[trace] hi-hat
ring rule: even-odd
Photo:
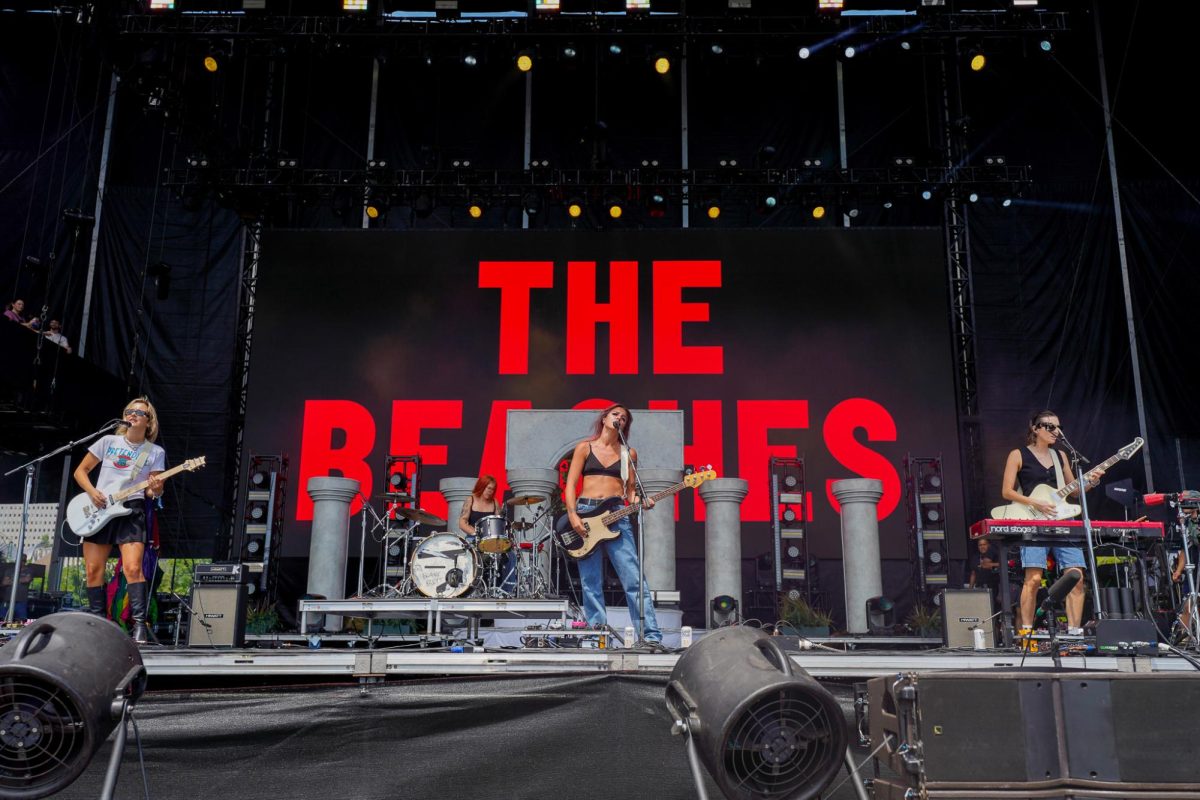
[[[506,505],[512,507],[512,506],[531,505],[541,502],[544,498],[539,496],[529,495],[512,497],[506,501]]]
[[[445,520],[421,509],[417,509],[400,507],[394,509],[394,513],[398,516],[423,524],[435,527],[445,526],[447,524]]]

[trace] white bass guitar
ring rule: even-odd
[[[134,510],[124,505],[125,500],[141,498],[148,485],[148,481],[143,481],[116,492],[106,497],[107,505],[103,508],[98,508],[88,493],[80,493],[69,502],[66,512],[66,520],[72,531],[82,538],[90,537],[99,531],[112,519],[130,514]],[[158,477],[164,481],[174,475],[184,471],[193,471],[205,466],[205,455],[186,461],[170,469],[161,472]]]

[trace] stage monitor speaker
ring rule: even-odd
[[[194,576],[192,596],[189,602],[192,610],[189,627],[188,647],[224,647],[235,648],[244,646],[244,637],[247,594],[242,579],[242,564],[201,564],[196,566],[196,572]]]
[[[948,647],[972,648],[974,644],[974,628],[981,627],[985,633],[985,641],[989,647],[994,646],[994,622],[990,589],[980,588],[978,589],[948,589],[941,592],[940,605],[942,612],[943,644]]]
[[[1200,798],[1200,778],[1193,759],[1180,750],[1180,742],[1190,741],[1200,709],[1200,673],[1105,673],[1074,670],[1024,672],[1001,669],[915,674],[870,680],[868,687],[871,746],[881,748],[879,757],[895,774],[881,777],[875,788],[876,800],[897,800],[904,797],[1042,798],[1087,796],[1133,798],[1153,797]]]

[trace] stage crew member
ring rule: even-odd
[[[586,530],[580,517],[612,497],[622,497],[630,504],[638,501],[635,476],[637,460],[637,450],[623,447],[617,427],[627,440],[633,419],[628,409],[621,405],[613,405],[601,412],[594,425],[593,435],[576,446],[567,476],[564,496],[570,522],[576,532],[585,535]],[[584,613],[589,624],[596,629],[607,624],[603,587],[603,554],[607,554],[623,587],[631,618],[636,626],[639,615],[637,611],[639,594],[637,549],[630,516],[625,516],[616,523],[621,535],[603,543],[579,561],[584,600]],[[644,627],[640,638],[653,646],[662,642],[649,590],[643,581],[644,611]],[[647,498],[644,506],[649,509],[654,503]],[[577,495],[577,486],[582,477],[582,483]]]
[[[1038,484],[1056,485],[1060,488],[1074,480],[1067,458],[1054,447],[1059,437],[1060,424],[1057,415],[1050,411],[1043,411],[1030,418],[1025,447],[1011,450],[1006,463],[1002,487],[1002,496],[1011,502],[1028,505],[1052,519],[1056,511],[1054,504],[1035,501],[1029,496]],[[1020,547],[1025,576],[1020,597],[1019,627],[1022,633],[1030,631],[1034,624],[1037,593],[1042,584],[1048,550],[1052,550],[1061,571],[1074,570],[1081,575],[1065,602],[1070,634],[1082,633],[1082,614],[1085,597],[1084,584],[1085,564],[1081,547],[1055,546],[1051,548],[1044,546],[1024,546]],[[1103,473],[1097,469],[1088,474],[1087,489],[1095,487]]]
[[[145,496],[153,499],[162,496],[163,485],[159,477],[165,466],[165,451],[155,443],[159,428],[154,408],[145,397],[130,401],[123,413],[124,422],[113,434],[104,436],[91,445],[74,474],[75,481],[100,509],[105,507],[107,496],[128,486],[148,480]],[[145,498],[129,498],[125,503],[134,513],[114,518],[83,543],[89,611],[105,616],[105,566],[114,544],[118,546],[126,580],[135,641],[142,645],[153,638],[146,624],[148,603],[147,580],[142,571],[143,558],[147,537]],[[101,469],[95,486],[89,475],[99,464]]]

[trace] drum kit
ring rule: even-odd
[[[554,545],[549,513],[550,504],[542,497],[528,495],[511,498],[504,505],[505,513],[485,516],[475,524],[473,534],[446,531],[447,521],[419,508],[393,506],[394,515],[408,523],[387,533],[394,541],[384,546],[384,551],[393,553],[399,561],[399,579],[360,594],[375,597],[483,598],[496,599],[538,599],[546,597],[549,591],[545,552]],[[543,503],[547,506],[529,520],[508,520],[507,509]],[[420,525],[440,529],[428,534],[418,533]],[[398,502],[394,493],[381,496],[392,503]]]

